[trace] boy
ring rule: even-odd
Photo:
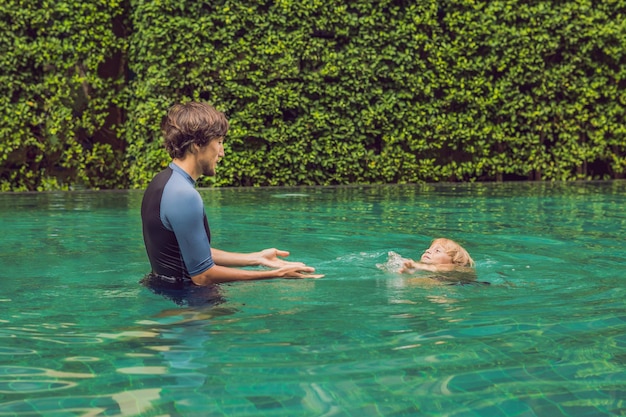
[[[425,251],[421,257],[420,262],[416,262],[410,259],[404,259],[403,265],[398,272],[402,273],[411,272],[415,270],[423,270],[433,272],[460,271],[468,271],[474,267],[475,263],[467,251],[460,245],[452,240],[444,238],[437,238],[432,242],[430,247]]]

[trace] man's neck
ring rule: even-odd
[[[180,158],[173,158],[172,162],[189,174],[191,178],[195,181],[200,177],[200,173],[196,171],[196,165],[192,157],[187,157],[182,159]]]

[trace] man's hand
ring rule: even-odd
[[[292,262],[286,261],[280,258],[290,256],[288,251],[279,250],[275,248],[269,248],[256,253],[256,259],[259,266],[265,266],[271,268],[281,268],[286,266],[299,267],[305,267],[305,264],[301,262]]]
[[[276,270],[276,272],[280,278],[292,278],[299,279],[310,278],[315,279],[324,277],[324,274],[311,274],[316,271],[314,268],[306,266],[285,266]]]
[[[280,258],[289,256],[289,252],[272,248],[268,248],[257,253],[258,261],[258,265],[278,269],[276,272],[283,278],[321,278],[325,276],[322,274],[311,274],[316,271],[314,268],[306,266],[303,262],[290,262]]]

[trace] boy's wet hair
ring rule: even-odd
[[[452,258],[452,262],[456,265],[470,267],[474,267],[475,263],[467,251],[460,245],[456,242],[450,239],[444,238],[437,238],[432,241],[431,246],[434,244],[438,244],[442,246],[448,255]]]

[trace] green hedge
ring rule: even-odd
[[[124,141],[110,130],[122,121],[118,113],[112,110],[117,92],[123,88],[123,71],[115,72],[112,64],[123,57],[125,40],[113,32],[113,21],[122,10],[117,0],[99,1],[26,1],[4,0],[0,8],[0,18],[3,24],[0,34],[0,113],[2,120],[0,127],[0,190],[32,190],[65,189],[79,185],[91,188],[109,188],[126,186]],[[104,62],[111,64],[108,68],[101,67]]]
[[[32,3],[29,7],[11,0],[0,6],[3,19],[11,24],[0,32],[0,46],[8,52],[2,55],[0,149],[2,153],[1,190],[23,190],[76,187],[103,188],[143,187],[169,160],[161,144],[159,124],[169,105],[182,100],[206,100],[227,113],[232,125],[216,178],[205,178],[201,184],[222,186],[372,183],[402,183],[424,181],[562,180],[623,178],[626,171],[626,0],[577,1],[379,1],[193,1],[147,0]]]

